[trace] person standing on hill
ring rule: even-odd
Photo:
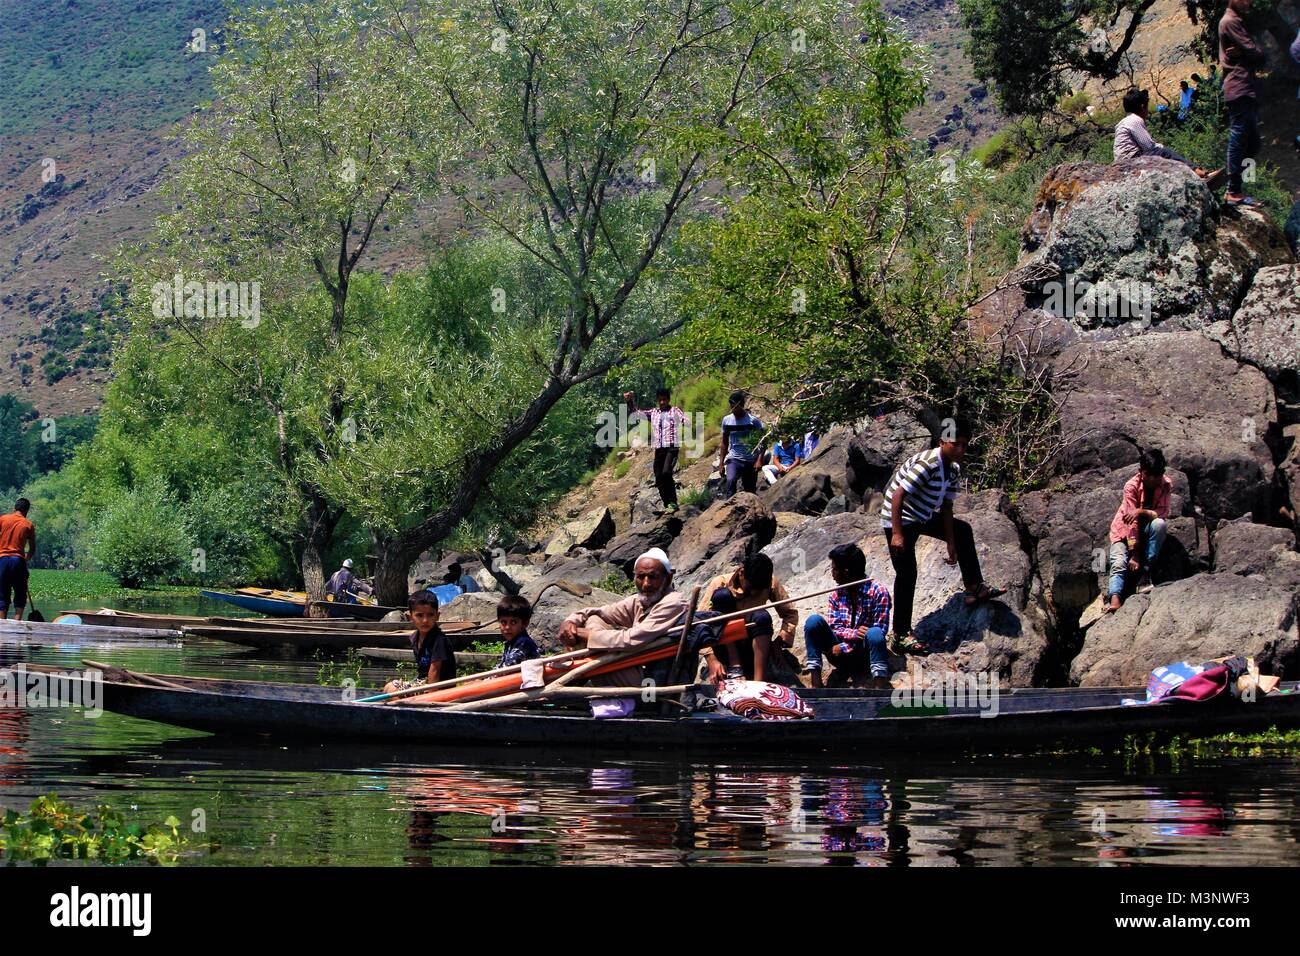
[[[1246,162],[1257,154],[1261,141],[1258,125],[1258,107],[1255,70],[1266,62],[1267,56],[1250,35],[1243,20],[1252,8],[1252,0],[1229,0],[1228,8],[1218,24],[1219,61],[1223,74],[1224,99],[1229,113],[1230,130],[1227,150],[1228,188],[1224,201],[1230,205],[1259,205],[1258,201],[1243,193],[1243,172]]]
[[[763,422],[746,410],[747,396],[745,392],[737,390],[729,396],[730,413],[722,419],[721,447],[719,461],[719,472],[725,479],[725,497],[729,498],[735,495],[738,485],[746,492],[756,492],[763,428]]]
[[[654,458],[653,467],[654,481],[666,510],[670,512],[678,510],[676,484],[674,476],[688,419],[683,410],[672,405],[670,389],[661,386],[656,392],[656,406],[651,409],[641,410],[636,407],[634,392],[626,392],[623,396],[629,407],[629,423],[635,419],[643,418],[649,421]]]
[[[36,550],[36,538],[34,526],[27,516],[31,504],[27,498],[18,498],[13,513],[0,517],[0,617],[7,618],[11,602],[17,608],[16,619],[21,620],[28,600],[29,561],[34,557]]]

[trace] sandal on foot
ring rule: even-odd
[[[894,636],[889,645],[889,649],[899,656],[911,655],[916,656],[926,656],[929,652],[928,648],[923,644],[912,634],[902,636]]]
[[[1007,588],[994,587],[983,584],[977,592],[966,592],[965,597],[965,605],[968,607],[973,607],[979,604],[999,597],[1007,593]]]

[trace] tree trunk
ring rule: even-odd
[[[401,549],[396,541],[390,539],[375,542],[378,554],[373,581],[378,604],[405,608],[409,597],[408,576],[410,566],[418,555],[409,555]]]
[[[312,607],[311,602],[325,600],[326,577],[324,563],[325,554],[332,542],[333,534],[340,515],[333,512],[319,500],[315,500],[309,507],[308,529],[302,553],[301,568],[308,602],[305,617],[326,617],[325,612]]]

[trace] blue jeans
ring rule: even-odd
[[[1109,557],[1109,565],[1110,581],[1108,591],[1109,596],[1121,594],[1123,590],[1129,556],[1129,549],[1126,541],[1112,542]],[[1166,520],[1157,518],[1151,521],[1145,528],[1146,544],[1146,558],[1144,566],[1148,574],[1161,551],[1167,534]]]
[[[834,655],[833,660],[836,667],[849,673],[859,673],[869,667],[872,677],[887,677],[889,673],[889,658],[885,633],[880,627],[873,627],[868,630],[865,645],[854,645],[854,649],[846,654]],[[805,622],[804,635],[807,667],[812,670],[820,671],[823,665],[823,658],[838,641],[824,617],[814,613]]]
[[[1243,188],[1243,169],[1246,159],[1254,157],[1258,152],[1261,142],[1258,126],[1258,105],[1255,96],[1246,96],[1229,101],[1227,105],[1230,127],[1227,151],[1228,191],[1239,195]]]

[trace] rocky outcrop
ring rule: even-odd
[[[1015,686],[1029,686],[1041,680],[1046,668],[1052,666],[1046,617],[1032,587],[1030,559],[1020,548],[1017,528],[1006,516],[989,507],[987,498],[974,510],[962,508],[962,518],[972,524],[986,580],[1008,587],[1005,597],[970,610],[964,603],[959,572],[946,564],[944,543],[923,538],[916,549],[919,569],[914,614],[914,630],[933,649],[924,666],[941,670],[994,671]],[[776,572],[793,593],[805,593],[833,586],[828,555],[834,545],[856,541],[866,556],[868,574],[892,589],[893,571],[878,515],[850,512],[807,522],[764,550],[772,558]],[[799,603],[801,617],[826,611],[826,595]],[[906,662],[895,657],[895,669],[903,670]]]
[[[698,508],[689,507],[676,512],[653,517],[647,522],[633,525],[609,541],[601,556],[604,562],[614,565],[630,578],[637,558],[651,548],[660,548],[667,552],[687,523],[701,513]]]
[[[932,444],[930,431],[913,416],[902,412],[895,412],[865,421],[848,444],[845,481],[852,492],[865,502],[869,501],[874,493],[882,491],[897,465],[915,453],[928,449]]]
[[[836,427],[822,437],[813,455],[761,492],[760,497],[773,512],[795,512],[807,515],[822,514],[834,497],[852,494],[846,479],[849,444],[853,437],[852,431],[845,427]]]
[[[1223,573],[1197,575],[1131,598],[1116,613],[1105,616],[1088,630],[1083,647],[1071,666],[1071,677],[1083,686],[1143,685],[1153,667],[1181,660],[1200,662],[1234,654],[1252,655],[1264,673],[1279,675],[1293,673],[1297,663],[1296,590],[1259,578]]]
[[[728,500],[716,502],[704,512],[686,522],[668,553],[680,581],[691,576],[701,577],[707,574],[713,565],[727,566],[736,564],[749,554],[760,550],[774,539],[777,523],[772,512],[755,493],[740,492]],[[710,568],[703,567],[712,560]]]
[[[1227,319],[1258,268],[1292,261],[1285,237],[1266,215],[1250,209],[1221,213],[1212,193],[1188,166],[1173,161],[1149,157],[1122,164],[1069,163],[1054,169],[1045,177],[1021,237],[1027,256],[1021,267],[1032,266],[1028,306],[1043,306],[1086,330],[1133,322],[1192,328]]]
[[[552,537],[544,549],[548,556],[564,554],[576,548],[595,550],[604,546],[615,535],[615,523],[612,515],[608,508],[598,508],[588,512],[575,520],[565,523]]]
[[[1296,535],[1290,529],[1253,524],[1244,521],[1220,525],[1213,537],[1215,571],[1246,576],[1258,576],[1272,583],[1300,590],[1300,552],[1295,551]]]
[[[1243,302],[1230,319],[1206,327],[1205,334],[1220,343],[1229,356],[1262,370],[1273,382],[1286,377],[1292,396],[1296,394],[1295,379],[1300,366],[1300,267],[1293,264],[1269,267],[1259,270]]]
[[[1116,469],[1135,463],[1142,448],[1159,447],[1171,465],[1187,474],[1194,502],[1207,517],[1230,518],[1268,511],[1274,466],[1266,438],[1276,423],[1276,403],[1271,385],[1262,372],[1226,357],[1219,346],[1198,332],[1153,333],[1111,342],[1081,342],[1066,348],[1057,361],[1068,390],[1060,416],[1066,448],[1062,467],[1071,474],[1094,468]]]

